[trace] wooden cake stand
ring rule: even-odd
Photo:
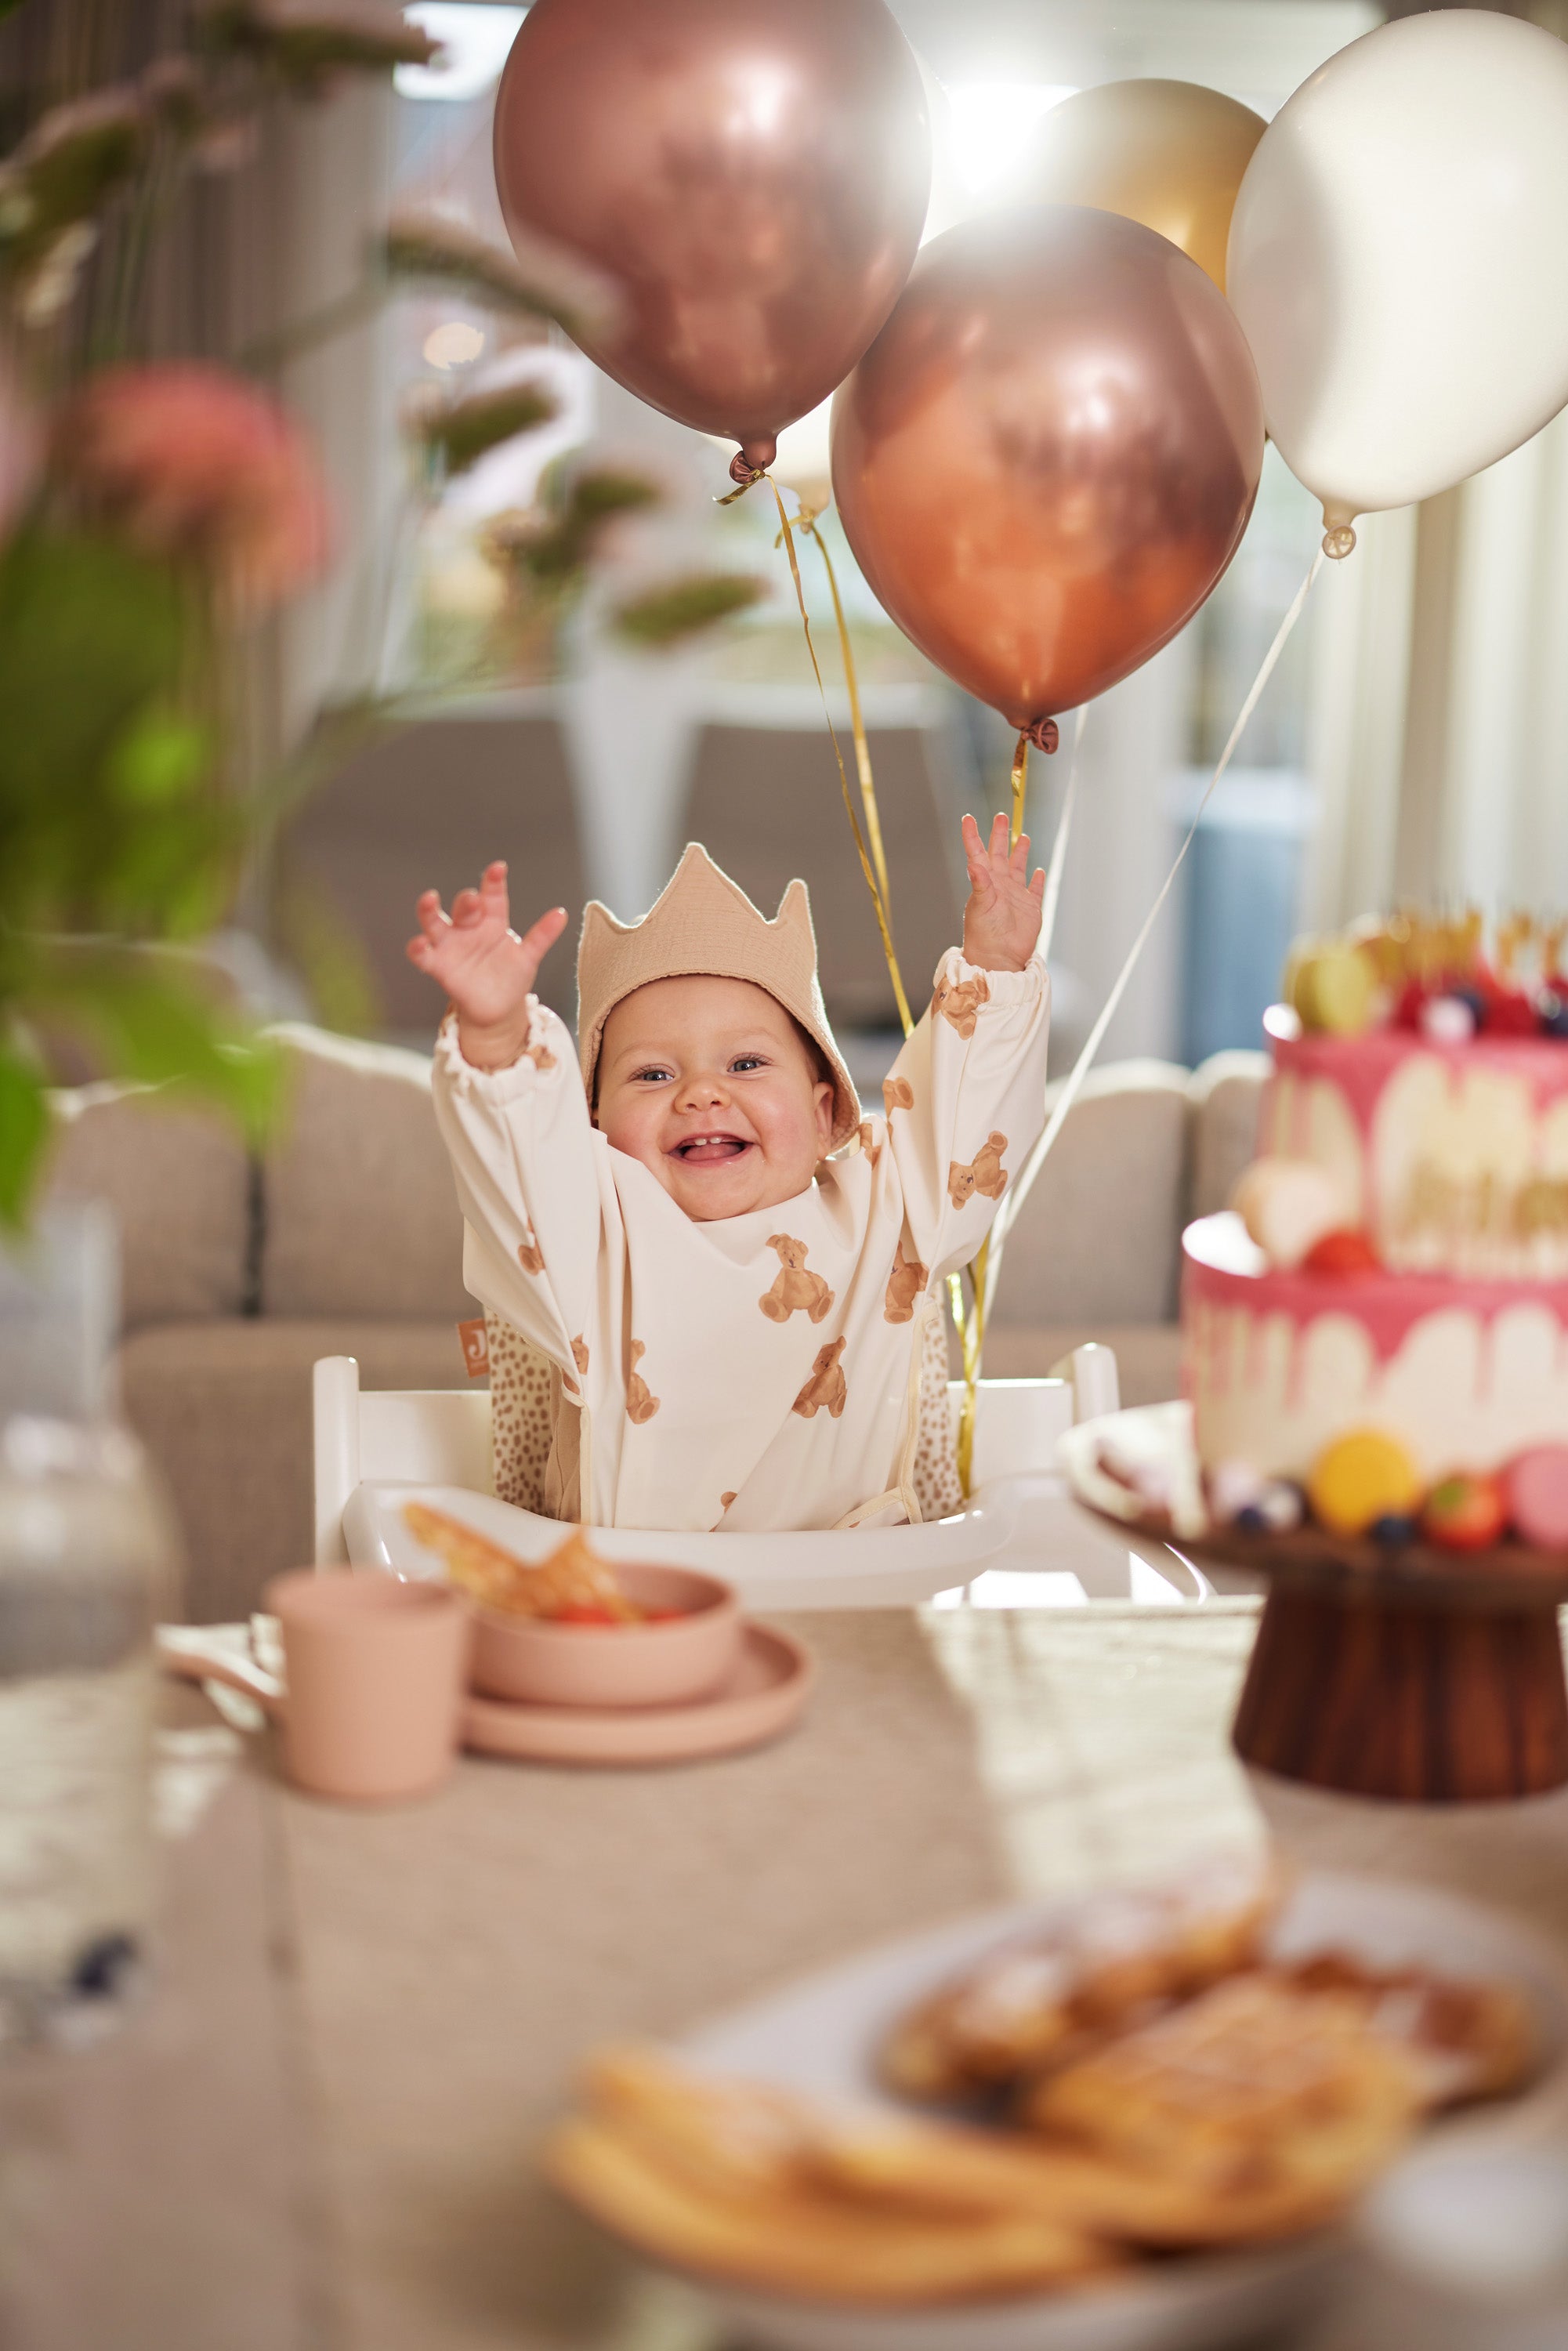
[[[1166,1542],[1192,1560],[1266,1576],[1270,1585],[1234,1724],[1233,1745],[1244,1761],[1284,1777],[1360,1796],[1432,1803],[1497,1801],[1542,1793],[1568,1782],[1568,1698],[1557,1607],[1568,1598],[1568,1553],[1535,1552],[1514,1542],[1468,1554],[1417,1541],[1394,1552],[1367,1539],[1342,1539],[1313,1526],[1274,1535],[1218,1527],[1193,1540],[1175,1534],[1162,1513],[1130,1520],[1103,1510],[1079,1489],[1077,1499],[1108,1523]]]

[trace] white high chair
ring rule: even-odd
[[[741,1587],[751,1605],[811,1604],[811,1593],[828,1592],[841,1605],[920,1598],[969,1580],[1013,1533],[1019,1474],[1049,1472],[1060,1437],[1075,1423],[1117,1409],[1118,1384],[1114,1353],[1102,1345],[1086,1345],[1062,1360],[1044,1380],[981,1380],[976,1427],[974,1494],[963,1512],[922,1527],[768,1535],[660,1533],[605,1528],[594,1539],[607,1557],[669,1558],[710,1566]],[[426,1572],[402,1527],[401,1503],[421,1489],[486,1499],[465,1514],[525,1556],[559,1539],[558,1528],[494,1499],[490,1441],[490,1397],[487,1390],[361,1391],[354,1357],[320,1358],[314,1367],[315,1562],[381,1564],[406,1573]],[[962,1397],[961,1382],[948,1391],[955,1416]]]

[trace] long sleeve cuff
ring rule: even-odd
[[[528,998],[528,1023],[525,1041],[516,1061],[502,1070],[482,1071],[464,1058],[459,1041],[457,1016],[454,1010],[447,1013],[437,1034],[434,1050],[434,1070],[455,1092],[502,1106],[536,1090],[541,1081],[570,1058],[570,1040],[562,1024],[542,1006],[536,995]]]
[[[969,964],[959,946],[947,949],[940,959],[934,977],[934,998],[940,998],[946,989],[972,992],[979,1008],[994,1008],[998,1011],[1031,1010],[1050,985],[1045,960],[1036,952],[1021,970],[1012,971],[990,969]]]

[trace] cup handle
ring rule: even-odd
[[[261,1667],[225,1650],[202,1647],[191,1642],[183,1628],[159,1628],[156,1643],[159,1662],[162,1671],[197,1682],[217,1681],[251,1698],[273,1719],[280,1719],[285,1711],[286,1695],[282,1682]]]

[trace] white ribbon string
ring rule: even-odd
[[[1004,1242],[1079,1093],[1124,996],[1155,925],[1176,882],[1211,797],[1228,767],[1244,731],[1297,622],[1325,559],[1320,548],[1265,656],[1171,866],[1063,1087],[1043,1133],[1009,1189],[991,1230],[987,1273],[988,1300],[994,1302]]]
[[[1051,857],[1043,899],[1038,953],[1042,961],[1049,958],[1061,893],[1079,773],[1079,758],[1087,714],[1086,703],[1077,710],[1066,787]]]

